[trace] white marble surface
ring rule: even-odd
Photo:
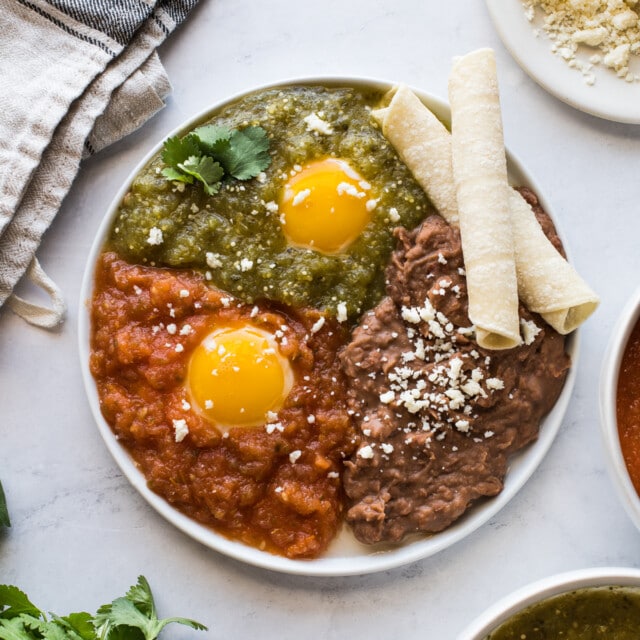
[[[90,610],[124,592],[141,572],[150,580],[162,615],[189,615],[210,625],[207,634],[174,628],[166,638],[250,638],[451,638],[496,599],[525,583],[560,571],[602,565],[639,566],[639,534],[622,509],[606,471],[599,430],[597,393],[600,365],[616,315],[635,286],[640,272],[638,186],[639,127],[610,123],[579,113],[546,94],[519,69],[498,41],[482,2],[419,0],[327,0],[321,5],[289,0],[202,0],[201,5],[160,52],[175,88],[166,109],[134,135],[85,163],[39,253],[43,266],[63,288],[69,307],[67,322],[55,333],[31,328],[7,310],[0,311],[0,475],[8,497],[14,527],[0,535],[0,582],[20,585],[42,608],[62,613],[80,609]],[[88,250],[101,218],[118,187],[149,146],[187,118],[219,99],[249,87],[289,77],[333,74],[372,76],[407,82],[444,97],[451,57],[481,46],[491,46],[497,51],[507,145],[524,161],[553,204],[579,270],[602,296],[602,306],[584,328],[576,389],[560,433],[542,465],[512,502],[487,524],[448,550],[404,568],[368,576],[328,579],[293,577],[253,568],[225,558],[186,537],[158,516],[124,479],[100,438],[83,393],[76,337],[80,283]]]

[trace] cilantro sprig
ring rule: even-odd
[[[73,613],[63,617],[52,614],[47,615],[32,603],[24,592],[14,586],[0,584],[0,640],[155,640],[164,627],[171,623],[179,623],[197,630],[207,630],[205,626],[191,619],[176,617],[158,619],[154,600],[148,583],[144,576],[140,576],[136,585],[132,586],[125,595],[99,608],[95,616],[85,612]]]
[[[225,176],[230,176],[239,180],[247,180],[255,177],[270,165],[269,142],[267,132],[260,126],[250,126],[243,129],[230,129],[226,127],[213,125],[205,125],[195,129],[183,138],[175,137],[168,138],[163,145],[162,159],[166,165],[161,174],[169,180],[192,184],[199,181],[208,195],[213,195],[217,193]]]
[[[0,483],[0,527],[10,527],[10,520],[5,496],[1,482]]]

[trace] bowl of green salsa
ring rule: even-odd
[[[458,636],[458,640],[602,640],[635,640],[640,637],[640,570],[625,568],[592,568],[560,574],[543,579],[522,588],[504,598],[487,610]]]

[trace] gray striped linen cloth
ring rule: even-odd
[[[135,130],[162,107],[170,89],[169,81],[155,50],[188,15],[199,0],[0,0],[0,307],[4,304],[33,324],[48,328],[56,327],[64,318],[65,304],[59,288],[46,276],[35,255],[42,237],[53,220],[78,171],[81,160]],[[50,304],[46,306],[27,301],[14,294],[14,288],[24,275],[50,295]]]

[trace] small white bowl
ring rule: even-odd
[[[636,526],[640,529],[640,498],[631,481],[622,453],[619,439],[616,412],[616,398],[620,366],[631,333],[636,324],[640,319],[640,288],[638,288],[625,306],[612,333],[606,352],[601,373],[600,384],[600,406],[602,434],[604,439],[607,462],[614,483],[624,507]]]
[[[604,567],[585,569],[558,574],[532,583],[520,589],[505,597],[489,608],[467,627],[462,633],[458,635],[457,640],[483,640],[487,635],[512,616],[529,606],[551,597],[583,588],[607,586],[640,587],[640,570],[628,568]]]

